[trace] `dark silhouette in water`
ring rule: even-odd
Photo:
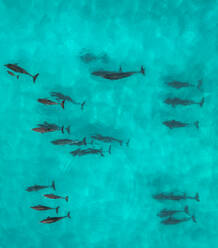
[[[196,223],[196,220],[194,216],[193,216],[189,218],[178,219],[172,218],[174,217],[169,217],[168,219],[164,220],[161,221],[161,224],[168,225],[173,225],[177,224],[191,220]]]
[[[186,100],[178,98],[167,98],[164,102],[169,105],[173,105],[171,106],[174,107],[178,105],[189,106],[187,105],[192,105],[196,104],[201,106],[199,107],[202,107],[204,103],[204,98],[202,98],[201,102],[197,103],[199,102],[195,102],[191,100]]]
[[[70,153],[74,156],[82,156],[90,154],[99,154],[100,156],[104,156],[102,147],[101,149],[97,149],[93,148],[83,149],[83,150],[79,148],[80,149],[75,150],[71,152]],[[111,146],[110,144],[108,151],[109,154],[111,154]]]
[[[58,214],[58,211],[60,207],[59,206],[55,208],[51,208],[46,206],[41,205],[37,205],[37,206],[30,207],[33,209],[39,211],[43,211],[55,209],[57,214]]]
[[[129,77],[133,75],[139,73],[143,73],[141,74],[145,75],[145,70],[143,66],[141,66],[141,70],[137,72],[123,72],[121,67],[120,66],[120,70],[119,72],[105,71],[98,71],[92,72],[92,75],[98,76],[106,79],[113,80],[118,80],[124,78]]]
[[[67,215],[68,216],[58,217],[48,217],[45,219],[39,222],[46,224],[50,224],[58,221],[65,218],[71,218],[70,213],[69,211]]]
[[[16,78],[19,79],[19,75],[16,75],[12,72],[11,71],[7,71],[9,75],[14,76],[18,77]]]
[[[64,109],[64,106],[65,100],[64,100],[60,103],[55,102],[48,99],[44,99],[40,98],[39,100],[38,98],[38,102],[39,102],[46,105],[56,105],[60,104],[63,109]]]
[[[172,193],[168,194],[164,193],[160,193],[160,194],[153,195],[153,198],[157,200],[173,200],[177,201],[182,200],[193,199],[199,202],[200,201],[199,199],[199,195],[197,192],[195,197],[192,197],[186,196],[185,192],[184,195],[175,195]]]
[[[42,123],[44,124],[38,124],[38,126],[40,127],[31,129],[36,132],[43,133],[58,131],[60,131],[60,129],[62,133],[64,133],[64,126],[61,127],[61,129],[58,125],[54,124],[50,124],[46,122]],[[65,131],[66,129],[69,134],[70,132],[70,126],[66,128],[65,127]]]
[[[192,125],[193,124],[188,123],[184,123],[179,121],[173,120],[169,120],[171,121],[167,121],[163,122],[163,124],[171,129],[184,127]],[[199,126],[199,121],[197,121],[195,122],[194,123],[195,126],[198,130]]]
[[[30,192],[34,191],[38,191],[42,189],[49,188],[51,187],[52,188],[55,190],[55,182],[53,181],[51,186],[45,186],[37,185],[31,186],[26,189],[26,191]]]
[[[189,214],[189,211],[188,206],[185,206],[184,210],[170,210],[164,209],[160,211],[157,215],[158,216],[162,218],[164,217],[168,217],[173,215],[177,213],[181,213],[183,212],[187,214]]]
[[[85,137],[82,141],[69,139],[60,139],[52,141],[50,142],[53,143],[55,145],[75,145],[79,146],[83,145],[87,145],[86,140],[86,139]]]
[[[73,156],[82,156],[90,154],[98,154],[102,156],[104,156],[103,151],[104,150],[100,149],[89,148],[87,149],[83,149],[85,150],[78,149],[74,151],[70,152]]]
[[[167,85],[176,89],[191,87],[196,87],[195,85],[185,82],[173,81],[166,84],[169,84]],[[200,91],[202,84],[202,80],[199,80],[197,87]]]
[[[68,196],[64,197],[59,196],[52,194],[45,194],[44,197],[51,199],[65,199],[68,203],[68,198],[69,200]]]
[[[81,106],[82,111],[86,102],[84,100],[82,103],[78,103],[73,100],[70,96],[67,96],[61,93],[57,92],[51,92],[51,94],[50,92],[51,96],[56,98],[56,100],[60,100],[72,102],[70,103],[77,105],[81,105]]]
[[[100,56],[95,55],[92,53],[86,52],[88,53],[85,53],[81,55],[80,56],[81,61],[87,64],[95,61],[100,61],[104,63],[108,63],[109,59],[107,55],[108,54],[98,55]]]
[[[25,74],[31,76],[33,78],[33,82],[35,83],[37,76],[38,78],[39,73],[38,73],[34,76],[29,73],[25,70],[16,64],[6,64],[5,66],[10,69],[16,72]]]
[[[103,136],[99,134],[98,134],[91,136],[91,138],[96,140],[101,141],[106,143],[117,142],[121,145],[122,145],[123,141],[112,137],[107,136]]]

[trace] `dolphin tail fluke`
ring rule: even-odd
[[[202,82],[203,84],[202,80],[199,80],[198,83],[197,87],[200,91],[201,90]]]
[[[34,76],[33,77],[33,82],[34,84],[36,80],[39,75],[39,73],[38,73]]]
[[[193,214],[192,219],[195,224],[197,222],[195,216]]]
[[[200,106],[201,107],[202,107],[205,101],[204,96],[199,104]]]
[[[85,100],[84,102],[82,102],[81,106],[81,110],[85,109],[84,108],[84,106],[86,102]]]
[[[129,146],[130,139],[128,139],[126,143],[126,146]]]
[[[55,183],[55,181],[52,181],[52,186],[50,186],[54,189],[52,190],[56,190]]]
[[[70,126],[66,127],[68,128],[64,128],[67,130],[68,134],[70,134]]]
[[[195,200],[199,202],[200,201],[199,197],[199,193],[196,193],[195,199],[197,199]]]
[[[61,132],[64,133],[64,126],[61,127]]]
[[[111,154],[111,144],[109,147],[108,153]]]
[[[71,218],[70,213],[71,212],[68,212],[67,217],[70,218]]]
[[[56,209],[56,210],[57,215],[60,207],[59,208],[59,205]]]
[[[64,109],[65,100],[64,99],[61,103],[61,107]]]
[[[189,214],[189,210],[188,206],[185,206],[184,211],[186,214]]]
[[[145,74],[145,70],[143,66],[141,66],[140,74],[141,72],[144,76]]]
[[[65,198],[65,200],[68,202],[69,199],[67,195]]]
[[[84,146],[85,145],[87,145],[86,138],[85,136],[83,139]]]
[[[199,121],[197,121],[193,124],[195,125],[198,130],[199,128]]]

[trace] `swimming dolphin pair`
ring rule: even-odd
[[[44,224],[50,224],[58,221],[65,218],[71,218],[70,213],[69,211],[68,214],[66,216],[60,217],[49,217],[49,216],[45,219],[41,221],[40,222]]]
[[[85,150],[78,149],[71,152],[70,153],[74,156],[82,156],[90,154],[99,154],[100,156],[104,156],[102,147],[101,149],[87,148],[89,149],[83,149]],[[111,154],[111,146],[110,144],[108,151],[109,154]]]
[[[183,195],[175,195],[172,193],[168,194],[164,193],[160,193],[160,194],[153,195],[152,197],[157,200],[173,200],[177,201],[182,200],[193,199],[199,202],[200,201],[199,199],[199,195],[200,194],[196,193],[195,197],[192,197],[186,196],[185,192]]]
[[[55,145],[76,145],[78,146],[87,145],[86,138],[82,138],[84,139],[82,141],[78,140],[66,139],[60,139],[52,141],[50,142],[53,143]]]
[[[169,128],[172,129],[176,128],[180,128],[193,125],[198,129],[199,129],[199,121],[194,122],[193,124],[189,123],[184,123],[179,121],[173,120],[169,120],[171,121],[164,121],[163,124]]]
[[[86,101],[81,102],[83,103],[78,103],[75,101],[69,96],[67,96],[61,93],[57,92],[51,92],[50,94],[51,96],[56,98],[56,100],[67,101],[71,102],[73,104],[77,105],[81,105],[81,109],[83,110],[84,108],[84,104],[85,106]]]
[[[185,82],[176,81],[168,82],[167,85],[173,88],[178,89],[190,87],[197,87],[200,91],[202,84],[202,80],[199,80],[198,85],[196,86],[192,84]]]
[[[39,74],[38,72],[35,76],[34,76],[29,73],[25,70],[19,66],[17,65],[19,64],[6,64],[5,66],[10,69],[16,72],[25,74],[31,76],[33,79],[34,84]],[[8,72],[11,76],[12,74]]]
[[[55,185],[55,181],[52,181],[52,185],[50,186],[45,186],[37,185],[31,186],[26,189],[26,191],[30,192],[34,191],[38,191],[46,188],[54,188],[52,189],[56,190]]]
[[[133,75],[138,73],[142,73],[141,74],[145,75],[145,70],[143,66],[141,66],[141,70],[139,71],[128,72],[124,72],[123,73],[122,68],[121,66],[119,72],[107,71],[102,70],[93,72],[90,74],[97,76],[107,79],[112,80],[117,80],[132,76]]]
[[[60,129],[63,134],[64,132],[64,126],[61,127],[61,129],[58,125],[54,124],[50,124],[46,122],[43,123],[45,124],[38,124],[39,127],[31,129],[33,130],[33,131],[41,133],[47,133],[49,132],[60,131]],[[70,133],[70,126],[69,126],[66,128],[65,129],[68,133],[69,135]]]
[[[167,98],[164,102],[167,104],[173,106],[171,107],[176,107],[177,105],[181,105],[185,106],[197,104],[198,106],[199,104],[201,108],[202,107],[204,103],[204,98],[202,98],[202,99],[199,103],[197,102],[191,101],[193,100],[188,100],[177,98]]]
[[[185,206],[184,210],[172,210],[164,209],[160,211],[157,215],[158,216],[161,218],[168,217],[170,217],[178,213],[183,213],[183,212],[187,214],[189,214],[189,211],[188,206]]]

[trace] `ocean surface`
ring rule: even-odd
[[[218,2],[214,0],[167,0],[163,1],[151,0],[83,0],[79,1],[73,0],[0,0],[0,62],[1,66],[0,101],[0,248],[178,248],[205,248],[216,247],[218,243],[218,160],[217,122],[218,58]],[[78,148],[73,146],[54,146],[51,141],[57,139],[81,139],[85,137],[90,142],[90,136],[97,133],[123,140],[122,147],[117,143],[112,143],[111,156],[108,152],[109,144],[100,143],[95,147],[102,147],[105,156],[93,155],[73,157],[70,152]],[[195,216],[197,224],[191,220],[175,225],[162,225],[157,214],[162,209],[182,210],[187,205],[191,214]],[[83,112],[79,106],[66,101],[64,111],[60,105],[49,106],[38,103],[37,98],[47,98],[55,100],[49,96],[52,91],[64,93],[79,103],[86,101]],[[142,65],[146,70],[146,75],[137,74],[124,79],[112,81],[91,75],[96,70],[118,71],[121,65],[123,71],[139,71]],[[66,218],[50,225],[40,223],[44,218],[57,216],[55,211],[35,211],[29,207],[40,204],[52,207],[60,207],[58,216],[66,216],[69,210],[72,219]],[[56,132],[41,134],[31,130],[44,121],[66,127],[71,126],[71,134]],[[151,196],[163,192],[172,192],[193,197],[199,192],[200,202],[191,199],[178,201],[157,201]],[[167,97],[177,97],[198,102],[204,97],[206,102],[203,107],[196,105],[171,107],[163,102]],[[31,76],[21,74],[19,79],[8,74],[4,64],[16,63],[33,75],[40,73],[34,85]],[[176,90],[165,83],[174,80],[190,83],[196,86],[201,79],[203,83],[201,89],[193,87]],[[56,192],[50,188],[34,192],[27,192],[25,188],[35,185],[51,185],[53,179],[56,184]],[[169,129],[161,122],[175,120],[191,124],[185,128]],[[42,196],[49,193],[70,197],[68,202],[62,199],[52,200]],[[92,55],[90,61],[85,60],[80,57],[87,53]],[[192,124],[199,120],[199,130]],[[184,213],[177,218],[187,217]],[[125,144],[130,138],[129,147]]]

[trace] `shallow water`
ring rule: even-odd
[[[0,247],[45,248],[51,247],[64,248],[98,248],[102,247],[137,248],[145,247],[152,248],[215,247],[218,241],[217,232],[218,180],[217,153],[217,91],[217,22],[218,6],[214,0],[202,1],[172,1],[139,0],[133,1],[104,1],[100,0],[78,1],[42,1],[0,0],[0,21],[0,64],[17,63],[32,74],[40,73],[35,85],[29,76],[21,75],[19,80],[7,74],[5,67],[1,67],[0,101],[1,105],[0,112],[0,160],[1,164],[0,179],[1,190],[0,197]],[[105,154],[104,158],[97,156],[73,157],[68,153],[74,149],[68,146],[62,147],[52,145],[49,141],[60,138],[80,139],[96,133],[113,136],[127,141],[130,137],[129,147],[113,144],[111,155]],[[198,223],[188,222],[174,226],[163,226],[156,215],[162,208],[181,209],[187,204],[195,216]],[[121,64],[123,71],[137,71],[143,64],[146,69],[146,78],[140,74],[117,81],[110,81],[91,76],[91,72],[100,69],[118,71]],[[60,106],[46,106],[37,102],[37,98],[47,98],[52,91],[58,91],[69,95],[77,102],[87,101],[83,112],[80,107],[67,102],[63,111]],[[178,202],[159,202],[152,199],[152,194],[163,192],[185,192],[192,197],[199,191],[200,203],[191,200]],[[66,215],[69,210],[72,218],[49,225],[41,224],[40,221],[48,216],[55,216],[54,212],[36,212],[29,207],[40,204],[53,207],[60,206],[60,216]],[[49,185],[55,180],[58,195],[69,196],[69,201],[44,199],[43,194],[54,193],[50,190],[29,193],[25,191],[26,187],[36,184]],[[45,121],[66,126],[71,125],[71,135],[58,133],[39,134],[30,130]],[[202,108],[195,106],[173,108],[163,103],[166,98],[173,96],[199,101],[205,96],[205,104]],[[201,92],[195,88],[176,90],[165,85],[166,80],[179,80],[197,85],[199,79],[204,80]],[[199,120],[200,126],[199,130],[192,126],[171,131],[161,123],[173,119],[189,123]],[[81,51],[85,50],[97,55],[106,53],[110,61],[106,64],[99,60],[84,64],[80,57]],[[107,150],[109,145],[104,145],[102,149]]]

